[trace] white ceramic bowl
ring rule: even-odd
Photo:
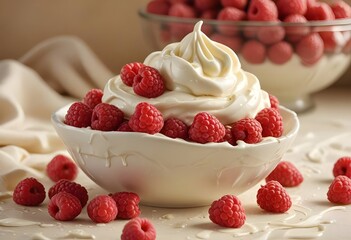
[[[240,194],[252,187],[265,178],[274,168],[291,145],[299,129],[299,122],[295,112],[282,107],[280,110],[283,118],[284,130],[283,136],[279,138],[267,138],[259,144],[250,145],[243,142],[234,147],[227,143],[219,143],[199,144],[177,139],[171,139],[160,134],[152,135],[140,133],[118,132],[105,132],[93,130],[86,128],[77,128],[63,124],[64,117],[69,106],[65,106],[52,115],[52,122],[58,134],[62,139],[72,157],[84,172],[95,182],[103,188],[110,192],[125,191],[137,192],[141,199],[141,204],[166,207],[188,207],[209,205],[213,201],[226,194]]]

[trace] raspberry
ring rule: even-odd
[[[153,225],[149,220],[145,218],[140,218],[138,217],[131,220],[126,224],[125,225],[122,231],[121,238],[121,240],[155,240],[156,238],[156,231]]]
[[[113,105],[106,103],[99,103],[93,110],[92,118],[91,123],[91,128],[97,130],[105,131],[109,131],[116,130],[123,121],[124,119],[124,113],[117,107]]]
[[[223,137],[225,134],[225,128],[223,124],[214,116],[208,113],[204,112],[197,113],[189,129],[189,138],[194,141],[200,143],[217,142],[221,141]]]
[[[163,94],[165,90],[165,87],[164,80],[159,71],[154,68],[147,66],[143,66],[145,67],[140,68],[137,75],[135,76],[133,85],[133,89],[136,94],[144,97],[153,98],[157,97]]]
[[[117,209],[116,203],[113,199],[113,198],[107,195],[99,195],[97,196],[91,200],[87,206],[87,211],[89,218],[93,221],[97,223],[107,223],[112,221],[116,218],[118,211],[118,207]]]
[[[49,189],[48,194],[48,195],[50,199],[55,195],[60,192],[67,192],[75,196],[79,199],[82,206],[83,207],[85,206],[88,200],[88,193],[86,189],[86,188],[75,182],[70,181],[65,179],[61,179],[54,185]]]
[[[68,125],[80,128],[88,127],[91,123],[92,109],[88,106],[82,102],[74,102],[69,108],[65,116],[65,118],[64,123]]]
[[[253,0],[249,3],[248,12],[248,19],[252,21],[277,21],[278,19],[278,10],[274,2],[270,0]]]
[[[272,180],[278,181],[283,187],[294,187],[300,185],[303,181],[304,179],[302,175],[298,169],[290,162],[286,161],[282,161],[278,163],[278,164],[275,168],[266,178],[266,182],[268,182]]]
[[[41,183],[36,179],[32,177],[30,177],[22,180],[17,184],[13,192],[13,201],[16,203],[20,205],[27,206],[37,206],[41,204],[44,200],[46,196],[45,189],[42,183]]]
[[[103,91],[100,89],[90,89],[85,95],[83,99],[83,103],[84,103],[92,109],[94,109],[94,107],[100,103],[101,103],[103,95]]]
[[[226,7],[222,9],[221,9],[219,13],[218,14],[217,19],[221,21],[241,21],[246,19],[246,13],[242,10],[232,7]],[[218,31],[224,35],[229,36],[233,36],[238,35],[239,30],[240,29],[236,27],[231,25],[228,26],[224,25],[220,25],[218,26],[217,27]]]
[[[340,158],[335,162],[333,169],[333,173],[334,177],[336,177],[340,175],[344,175],[350,178],[351,178],[351,157],[345,156]]]
[[[319,34],[324,44],[324,52],[328,52],[331,53],[338,49],[342,45],[344,41],[344,37],[342,33],[340,32],[334,32],[329,31],[325,32],[319,32]]]
[[[337,0],[339,1],[334,2],[330,5],[332,10],[334,14],[336,19],[338,19],[351,18],[351,7],[349,4],[342,0]]]
[[[262,137],[266,137],[270,136],[275,137],[279,137],[282,135],[283,131],[283,124],[282,117],[279,112],[279,111],[273,108],[264,108],[256,115],[255,119],[261,124],[262,128]]]
[[[196,12],[194,8],[184,3],[174,3],[170,8],[168,14],[170,16],[184,18],[195,18],[196,16]]]
[[[146,102],[140,102],[135,108],[135,110],[129,120],[129,125],[131,129],[135,132],[142,132],[152,134],[159,133],[162,128],[164,124],[162,114],[157,108],[150,104]]]
[[[266,49],[264,45],[260,42],[256,40],[249,40],[243,44],[243,46],[241,50],[241,53],[244,59],[248,62],[254,64],[260,64],[264,62],[266,57]]]
[[[217,33],[213,33],[210,38],[214,41],[225,45],[226,46],[230,48],[235,52],[237,53],[240,52],[243,44],[243,40],[241,37],[237,36],[226,36],[222,34]]]
[[[219,1],[209,0],[194,0],[194,3],[193,3],[196,9],[198,9],[200,11],[204,11],[217,8],[219,4]]]
[[[303,15],[306,13],[307,9],[307,4],[306,0],[278,0],[276,1],[275,2],[278,10],[279,16],[279,17],[284,18],[289,15],[296,14]]]
[[[308,35],[303,37],[297,44],[295,48],[297,54],[300,58],[302,62],[303,63],[308,64],[312,64],[322,56],[324,51],[324,45],[323,41],[318,33],[312,33]]]
[[[169,12],[170,5],[167,1],[161,0],[151,0],[147,5],[146,7],[146,11],[149,13],[161,15],[168,15],[168,10]]]
[[[335,16],[331,8],[327,3],[321,2],[317,2],[307,7],[307,10],[305,15],[306,19],[311,21],[316,20],[334,20],[335,18]]]
[[[140,200],[139,196],[135,193],[131,192],[118,192],[113,194],[109,194],[110,198],[111,196],[116,203],[116,205],[118,210],[117,219],[129,219],[134,218],[139,216],[141,212],[139,208],[139,204]]]
[[[238,228],[242,226],[245,222],[246,218],[245,211],[240,201],[236,196],[232,195],[224,195],[219,199],[214,201],[211,205],[208,211],[210,220],[214,223],[224,227],[233,228]]]
[[[283,27],[279,26],[270,26],[268,27],[262,27],[258,29],[257,36],[258,40],[267,45],[273,44],[279,42],[283,40],[285,36],[285,31]]]
[[[231,130],[231,126],[230,125],[226,125],[225,128],[225,134],[221,141],[222,142],[227,142],[232,145],[234,146],[235,144],[235,142],[234,142]]]
[[[304,27],[290,26],[285,28],[286,34],[286,39],[290,42],[298,42],[301,38],[309,33],[309,27]],[[307,20],[304,16],[296,14],[292,15],[290,15],[285,18],[284,17],[284,22],[291,23],[305,23],[308,21]]]
[[[134,63],[130,63],[123,66],[120,72],[120,75],[122,82],[128,86],[132,86],[134,81],[135,76],[138,74],[139,69],[145,66],[143,63],[137,62],[132,62]]]
[[[280,103],[279,104],[279,99],[275,96],[271,94],[269,94],[270,104],[271,104],[271,108],[277,109],[278,111],[279,107]]]
[[[223,7],[234,7],[238,9],[244,10],[245,9],[248,2],[248,0],[220,0],[221,3]]]
[[[267,183],[267,184],[263,186],[260,187],[257,193],[257,203],[260,207],[261,208],[269,212],[279,213],[283,213],[289,210],[292,204],[290,196],[288,194],[284,188],[279,182],[273,180],[268,182]]]
[[[179,138],[184,139],[184,140],[188,138],[188,127],[184,122],[179,119],[173,117],[166,120],[165,119],[164,125],[160,132],[165,135],[171,138]]]
[[[238,140],[241,140],[247,143],[252,144],[260,142],[262,139],[262,127],[258,121],[256,119],[252,118],[244,118],[232,124],[231,132],[232,132],[233,141],[236,145]]]
[[[81,203],[77,197],[69,193],[65,192],[59,192],[59,193],[53,196],[50,201],[48,205],[48,213],[55,219],[61,221],[69,221],[74,219],[81,213],[82,209]]]
[[[343,175],[339,175],[334,179],[329,187],[327,194],[327,197],[330,202],[338,204],[351,204],[351,179],[348,177]]]
[[[60,154],[58,155],[57,155],[47,164],[46,169],[47,176],[53,181],[56,182],[62,179],[66,179],[72,181],[77,177],[78,172],[78,168],[77,165],[68,157]]]
[[[129,125],[128,121],[124,121],[124,123],[123,121],[117,129],[117,131],[126,132],[133,132],[133,131]]]

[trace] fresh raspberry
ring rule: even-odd
[[[140,102],[135,108],[135,110],[129,120],[129,125],[134,132],[142,132],[152,134],[159,133],[162,128],[164,124],[162,113],[154,106],[153,105],[146,102]]]
[[[177,118],[173,117],[172,117],[165,120],[164,125],[160,132],[165,135],[171,138],[179,138],[184,139],[184,140],[188,138],[188,126],[181,120]]]
[[[278,19],[278,10],[274,2],[270,0],[253,0],[249,3],[248,12],[248,19],[252,21],[277,21]]]
[[[294,187],[299,185],[303,182],[304,178],[300,172],[293,163],[286,161],[282,161],[278,163],[278,164],[275,168],[266,178],[266,182],[268,182],[272,180],[278,181],[283,187]]]
[[[278,98],[275,96],[271,94],[269,94],[270,104],[271,104],[271,108],[277,109],[278,111],[280,103]]]
[[[81,213],[82,209],[82,208],[81,204],[78,198],[72,194],[65,192],[59,192],[59,193],[53,196],[50,201],[48,205],[48,213],[55,219],[61,221],[69,221],[74,219]]]
[[[197,10],[202,11],[200,12],[204,11],[217,8],[219,5],[219,1],[217,0],[194,0],[194,2],[193,4]]]
[[[337,32],[328,31],[324,32],[319,32],[319,34],[322,40],[323,40],[324,48],[324,52],[331,53],[332,53],[340,48],[341,48],[342,45],[344,41],[344,37],[342,32]]]
[[[109,131],[116,130],[123,121],[124,119],[124,113],[117,107],[113,105],[106,103],[99,103],[93,110],[92,118],[91,123],[91,128],[97,130],[105,131]]]
[[[221,141],[222,142],[227,142],[232,145],[234,146],[235,144],[232,134],[231,130],[231,126],[229,125],[225,125],[225,134]]]
[[[279,16],[280,18],[284,18],[289,15],[296,14],[303,15],[306,13],[307,9],[307,4],[306,0],[278,0],[276,1],[275,2],[278,10]]]
[[[44,200],[46,196],[45,189],[42,183],[41,183],[36,179],[32,177],[30,177],[22,180],[17,184],[13,192],[13,201],[16,203],[20,205],[27,206],[37,206],[41,204]]]
[[[275,137],[279,137],[282,135],[283,131],[283,122],[282,117],[277,109],[271,108],[264,108],[256,115],[255,119],[261,124],[262,128],[262,137],[266,137],[270,136]]]
[[[208,9],[210,10],[203,11],[200,16],[201,19],[205,19],[212,20],[216,19],[218,14],[218,10],[216,9]],[[202,27],[202,30],[204,33],[203,28],[205,26],[205,22]]]
[[[256,119],[252,118],[244,118],[232,124],[231,133],[232,131],[233,141],[236,145],[238,140],[241,140],[247,143],[252,144],[260,142],[262,139],[262,127],[261,125]]]
[[[164,80],[162,76],[159,72],[159,71],[154,68],[147,66],[143,66],[145,67],[140,68],[137,75],[135,76],[133,85],[133,89],[136,94],[145,97],[150,98],[154,98],[159,96],[163,94],[165,90],[165,85]]]
[[[303,37],[297,44],[295,48],[296,53],[300,58],[303,64],[312,64],[318,60],[323,55],[324,49],[324,45],[323,41],[318,33],[312,33],[308,35]]]
[[[224,195],[219,199],[214,201],[211,205],[208,211],[210,220],[214,223],[224,227],[233,228],[239,228],[245,223],[246,217],[245,211],[240,201],[236,196],[232,195]]]
[[[222,140],[224,135],[225,135],[225,128],[223,124],[214,116],[206,112],[201,112],[197,114],[196,114],[191,125],[189,129],[189,138],[195,142],[202,143],[214,142],[218,142]]]
[[[136,193],[130,192],[117,192],[113,194],[109,194],[110,198],[111,196],[116,203],[116,205],[118,210],[117,219],[129,219],[134,218],[139,216],[141,212],[139,206],[140,199],[138,195]]]
[[[90,89],[85,95],[83,99],[83,103],[84,103],[92,109],[94,109],[95,106],[102,102],[103,92],[101,89]]]
[[[123,122],[122,122],[118,128],[117,127],[117,131],[124,132],[133,132],[133,131],[129,125],[128,120],[127,120]]]
[[[132,62],[134,63],[129,63],[123,66],[120,72],[120,75],[122,82],[128,86],[132,86],[134,81],[134,79],[140,69],[141,68],[145,66],[143,63],[137,62]]]
[[[260,187],[257,193],[257,203],[260,207],[261,208],[269,212],[279,213],[283,213],[289,210],[292,204],[290,196],[288,194],[282,185],[277,181],[272,180],[272,181],[267,182],[266,185]]]
[[[87,207],[87,211],[89,218],[93,221],[97,223],[107,223],[113,221],[116,217],[118,213],[118,209],[116,205],[116,203],[113,198],[107,195],[99,195],[95,197],[88,203]]]
[[[347,156],[346,156],[339,158],[335,163],[333,169],[333,173],[334,177],[336,177],[340,175],[344,175],[350,178],[351,178],[351,157]]]
[[[80,128],[84,128],[90,126],[91,123],[92,109],[88,106],[82,102],[74,102],[69,108],[65,116],[65,118],[64,123],[68,125]]]
[[[309,27],[303,26],[290,26],[285,28],[286,35],[286,39],[290,42],[294,43],[299,41],[303,36],[307,35],[310,31]],[[292,15],[290,15],[285,18],[284,17],[284,22],[289,23],[305,23],[308,21],[307,20],[304,16],[296,14]]]
[[[152,0],[147,4],[146,9],[146,11],[149,13],[161,15],[168,15],[168,10],[169,12],[170,5],[167,1],[163,0]]]
[[[335,18],[335,16],[331,8],[327,3],[321,2],[317,2],[312,5],[307,7],[307,10],[305,15],[306,19],[310,21],[319,20],[334,20]]]
[[[351,204],[351,179],[348,177],[343,175],[339,175],[334,179],[329,187],[327,194],[327,197],[330,202],[338,204]]]
[[[78,172],[78,168],[76,164],[68,157],[64,155],[60,154],[59,154],[54,157],[51,160],[47,165],[46,167],[46,171],[47,175],[52,181],[56,182],[62,179],[66,179],[72,181],[77,177]]]
[[[264,62],[266,57],[266,48],[263,43],[260,42],[256,40],[249,40],[243,44],[241,51],[241,53],[244,59],[248,62],[254,64],[260,64]]]
[[[330,4],[331,8],[334,14],[336,19],[338,19],[351,18],[351,7],[349,4],[342,0],[339,0]]]
[[[285,35],[285,31],[283,27],[279,26],[268,26],[266,27],[262,27],[258,29],[257,36],[258,40],[262,42],[262,43],[266,45],[270,45],[281,41],[284,39]]]
[[[213,33],[210,38],[214,41],[222,44],[232,49],[234,52],[239,53],[243,44],[243,40],[242,37],[236,36],[226,36],[222,34],[217,33]]]
[[[153,225],[148,219],[136,217],[128,222],[124,227],[122,231],[121,238],[121,240],[155,240],[156,238],[156,231]]]
[[[60,192],[67,192],[75,196],[80,200],[82,206],[83,208],[86,204],[88,200],[88,193],[85,187],[75,182],[70,181],[65,179],[61,179],[54,185],[49,189],[48,194],[48,195],[50,199],[55,195]]]
[[[246,8],[248,1],[249,0],[220,0],[222,6],[225,7],[233,7],[243,10]]]
[[[221,9],[218,14],[217,19],[221,21],[232,21],[230,22],[237,21],[241,21],[246,19],[246,13],[242,10],[232,7],[226,7],[222,9]],[[224,35],[229,36],[233,36],[238,35],[240,29],[232,25],[226,25],[225,24],[217,26],[218,33],[219,32]]]
[[[182,18],[194,18],[196,17],[196,13],[195,9],[191,6],[184,3],[175,3],[174,5],[173,3],[169,10],[168,15],[170,16]]]

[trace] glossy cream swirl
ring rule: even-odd
[[[240,62],[237,56],[231,49],[224,45],[210,40],[201,30],[202,20],[194,26],[194,31],[190,33],[180,42],[169,44],[163,50],[152,53],[145,59],[144,64],[151,66],[159,70],[165,80],[166,88],[166,92],[157,98],[146,98],[136,95],[131,87],[126,86],[121,80],[119,75],[109,80],[105,87],[104,92],[103,101],[114,105],[120,108],[128,118],[134,111],[135,106],[140,102],[146,101],[152,104],[161,111],[165,119],[169,117],[177,117],[190,124],[197,113],[205,111],[214,115],[225,125],[246,117],[253,117],[262,109],[270,106],[269,98],[267,93],[261,89],[260,84],[256,76],[242,70]]]

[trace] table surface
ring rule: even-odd
[[[284,160],[292,161],[300,170],[304,177],[304,181],[300,186],[287,189],[293,201],[293,205],[287,213],[281,214],[271,214],[263,211],[257,206],[255,197],[259,184],[247,192],[239,196],[244,206],[247,216],[246,224],[238,229],[226,229],[215,225],[208,218],[208,207],[181,209],[172,209],[141,206],[142,212],[141,216],[150,219],[155,226],[157,233],[157,239],[177,240],[182,239],[190,240],[194,239],[240,239],[244,240],[255,239],[324,239],[350,239],[351,227],[350,215],[351,211],[351,205],[340,206],[329,203],[326,196],[329,185],[333,179],[332,170],[333,165],[337,158],[346,155],[351,156],[351,88],[329,88],[313,96],[317,107],[299,116],[301,126],[298,136],[290,150],[284,155]],[[13,203],[10,193],[0,193],[0,239],[120,239],[121,230],[128,220],[118,220],[105,224],[95,224],[88,218],[85,207],[80,215],[74,221],[66,222],[60,222],[51,218],[47,212],[48,198],[38,207],[23,207]],[[107,194],[104,190],[94,184],[81,172],[76,181],[87,187],[90,198],[96,194]],[[53,184],[48,181],[44,183],[47,187]],[[11,222],[14,226],[4,226]]]

